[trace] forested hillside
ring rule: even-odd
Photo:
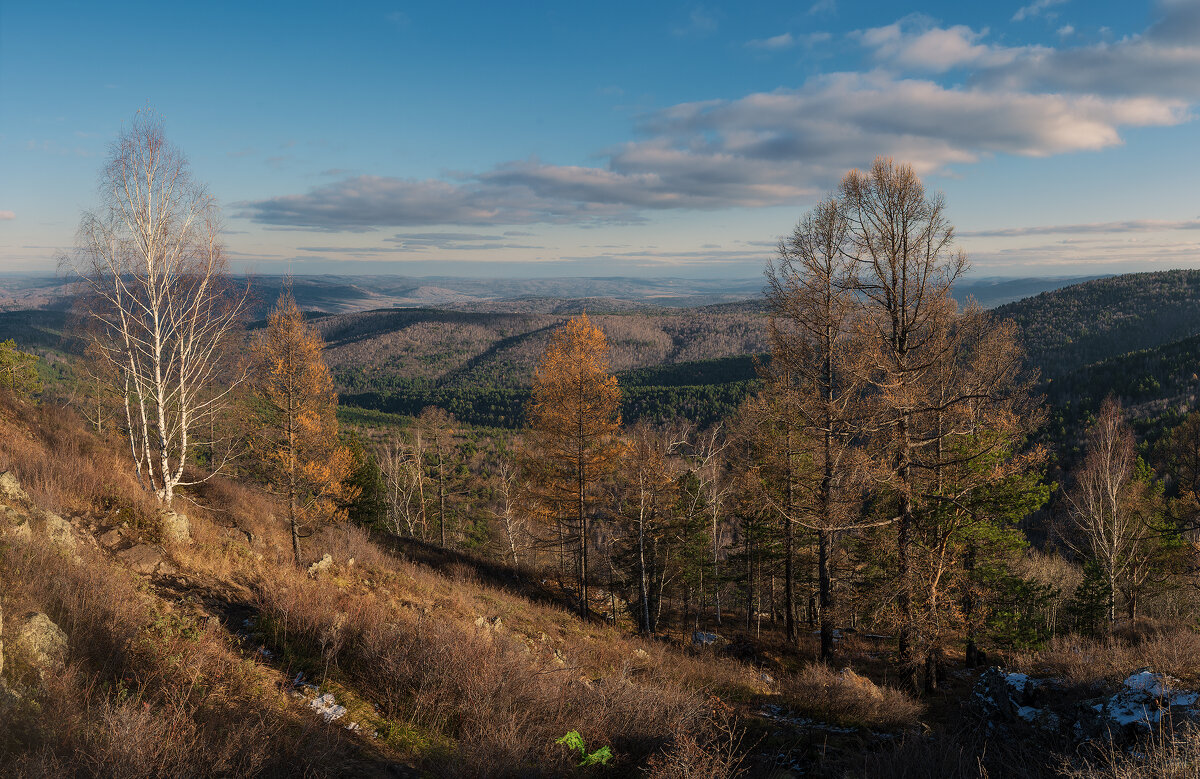
[[[415,414],[428,405],[439,405],[467,422],[506,427],[520,427],[536,358],[544,351],[550,332],[565,320],[558,314],[472,312],[420,309],[375,311],[325,317],[315,320],[329,346],[327,356],[345,403],[397,413]],[[624,410],[629,422],[641,418],[661,421],[682,415],[694,415],[699,423],[710,424],[733,410],[746,394],[755,374],[750,356],[765,351],[762,308],[735,304],[685,310],[655,309],[624,313],[597,313],[591,317],[609,339],[612,365],[627,388]]]
[[[1031,364],[1040,369],[1045,378],[1056,378],[1074,369],[1133,351],[1148,349],[1200,333],[1200,270],[1171,270],[1151,273],[1129,274],[1088,281],[998,307],[994,310],[998,317],[1011,319],[1019,325]]]

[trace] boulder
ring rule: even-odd
[[[308,574],[311,576],[316,576],[330,568],[333,564],[333,560],[330,554],[326,553],[321,559],[308,567]]]
[[[152,575],[158,573],[168,573],[174,570],[164,559],[161,551],[156,547],[145,544],[139,544],[117,553],[116,557],[131,570],[141,575]]]
[[[32,540],[32,529],[30,523],[22,521],[18,524],[13,524],[5,527],[0,535],[11,540],[21,543],[27,543]]]
[[[66,664],[67,650],[67,636],[45,613],[33,612],[22,617],[18,622],[13,633],[12,645],[21,656],[37,669],[40,675],[44,676],[46,672],[61,668]]]
[[[1113,693],[1079,701],[1060,681],[1053,679],[1035,679],[1019,673],[1008,673],[998,668],[990,668],[979,677],[972,700],[975,709],[992,727],[1005,729],[1014,737],[1037,737],[1066,738],[1076,743],[1099,740],[1125,747],[1141,737],[1155,733],[1161,725],[1172,727],[1200,720],[1200,693],[1183,689],[1177,679],[1144,668],[1127,677]]]
[[[119,546],[123,539],[123,534],[120,528],[113,528],[99,536],[97,540],[100,545],[109,549],[113,549]]]
[[[503,632],[502,619],[498,616],[491,618],[480,616],[474,622],[475,626],[481,630],[487,631],[490,633],[499,633]]]
[[[175,544],[185,544],[190,542],[190,523],[186,515],[167,509],[159,509],[158,516],[161,535],[164,542]]]
[[[692,638],[692,643],[694,647],[711,647],[715,649],[721,649],[729,642],[718,634],[712,632],[698,631],[694,631]]]
[[[29,504],[30,498],[20,485],[19,481],[11,471],[4,471],[0,476],[0,496],[6,500],[20,504]]]
[[[41,514],[39,523],[44,534],[54,545],[65,551],[73,551],[76,546],[76,541],[71,524],[58,515],[44,510]]]
[[[1077,708],[1077,716],[1073,736],[1087,739],[1108,738],[1120,744],[1131,743],[1139,737],[1155,733],[1162,724],[1171,727],[1200,719],[1200,693],[1184,689],[1178,679],[1144,668],[1132,673],[1110,697],[1081,702]]]

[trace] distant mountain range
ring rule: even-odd
[[[710,420],[734,405],[756,375],[752,356],[766,350],[761,280],[636,279],[632,278],[501,280],[375,276],[296,276],[290,283],[302,307],[313,312],[328,342],[328,358],[346,403],[407,412],[432,402],[484,423],[514,424],[520,416],[532,366],[552,327],[566,317],[586,310],[609,335],[613,366],[641,406],[627,410],[628,419],[644,412],[653,418],[679,412]],[[966,279],[954,291],[961,301],[972,298],[1019,325],[1031,367],[1040,371],[1058,438],[1075,439],[1099,404],[1110,392],[1123,400],[1146,438],[1152,439],[1197,404],[1200,382],[1200,270],[1177,270],[1094,278]],[[69,329],[69,288],[58,278],[0,275],[0,336],[43,353],[77,349],[62,334]],[[251,279],[256,301],[251,316],[260,319],[287,281],[279,275]]]
[[[539,313],[567,313],[573,310],[629,311],[647,307],[687,308],[722,303],[762,300],[764,278],[722,279],[603,277],[570,277],[535,279],[489,279],[446,276],[434,277],[320,275],[291,277],[290,282],[298,302],[305,310],[329,313],[345,313],[385,308],[448,308],[477,311]],[[961,302],[971,297],[987,308],[1085,280],[1090,277],[968,278],[956,284],[955,295]],[[74,291],[71,285],[52,275],[0,274],[0,310],[65,307]],[[288,282],[287,277],[275,275],[249,277],[256,303],[254,313],[261,316]]]

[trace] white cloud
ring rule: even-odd
[[[1067,2],[1067,0],[1035,0],[1034,2],[1018,9],[1012,18],[1012,21],[1021,21],[1027,19],[1045,15],[1049,18],[1054,18],[1056,14],[1048,10],[1053,7]]]
[[[16,216],[14,212],[10,210],[0,210],[0,221],[14,220]]]
[[[747,47],[770,50],[777,50],[789,48],[796,44],[796,40],[790,32],[789,32],[764,39],[752,40],[747,43]]]
[[[930,18],[913,14],[889,25],[863,30],[852,34],[863,46],[871,50],[875,59],[906,69],[939,73],[956,68],[998,67],[1010,63],[1019,57],[1039,50],[1033,47],[1009,48],[990,45],[980,42],[989,34],[987,29],[977,31],[962,25],[945,28],[934,26]]]
[[[959,232],[960,237],[1021,237],[1035,235],[1070,234],[1108,234],[1157,232],[1181,230],[1200,230],[1200,219],[1194,220],[1128,220],[1116,222],[1051,225],[993,229]]]
[[[704,7],[696,7],[690,12],[686,21],[671,28],[671,33],[676,36],[683,37],[704,37],[716,31],[718,27],[715,13]]]
[[[670,106],[641,118],[637,139],[606,151],[603,162],[592,166],[547,164],[536,158],[507,162],[489,170],[424,180],[376,176],[350,176],[305,192],[241,204],[240,215],[277,228],[346,231],[441,225],[606,224],[639,222],[654,210],[800,205],[835,184],[848,168],[865,166],[879,153],[909,162],[921,173],[940,172],[999,153],[1035,157],[1105,149],[1121,144],[1125,128],[1175,125],[1191,119],[1191,103],[1200,97],[1200,1],[1172,0],[1161,7],[1161,19],[1141,34],[1114,42],[1069,48],[999,46],[988,41],[988,31],[961,26],[939,27],[926,17],[915,16],[853,34],[881,66],[875,71],[816,76],[797,88]],[[947,85],[927,77],[903,77],[900,72],[941,73],[953,70],[966,71],[961,84]],[[794,43],[800,38],[787,34],[763,40],[763,48]]]

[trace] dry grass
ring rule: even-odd
[[[290,541],[275,500],[251,485],[220,477],[190,492],[180,507],[192,520],[193,544],[167,550],[189,587],[255,608],[282,658],[278,670],[244,659],[235,639],[200,607],[167,600],[84,543],[80,563],[67,565],[37,544],[0,551],[0,573],[15,585],[3,594],[9,607],[46,611],[70,636],[70,668],[44,687],[36,702],[46,716],[17,711],[1,729],[0,759],[15,765],[18,775],[245,775],[345,773],[362,755],[284,693],[284,672],[301,669],[325,676],[345,702],[359,701],[388,727],[374,747],[416,761],[430,773],[448,776],[528,776],[573,774],[575,759],[555,739],[577,729],[591,748],[610,745],[618,772],[636,771],[657,754],[656,776],[730,776],[738,759],[734,722],[714,720],[711,694],[746,699],[763,690],[752,669],[735,662],[701,657],[622,635],[614,628],[580,622],[560,607],[538,604],[485,583],[468,563],[445,576],[394,556],[357,527],[329,527],[305,541],[307,558],[318,559],[327,551],[337,562],[331,571],[314,579],[291,563]],[[104,528],[123,522],[153,541],[154,500],[136,486],[115,442],[99,440],[61,409],[0,407],[0,468],[11,467],[38,503]],[[476,618],[500,619],[501,628],[475,626]]]
[[[814,664],[781,681],[783,700],[789,709],[822,721],[847,726],[886,730],[910,727],[918,723],[923,712],[923,706],[907,692],[885,685],[877,685],[869,679],[850,670],[836,671],[823,664]]]
[[[61,407],[37,405],[7,396],[0,405],[0,471],[12,470],[31,497],[42,507],[62,514],[92,512],[115,515],[135,526],[148,526],[152,524],[157,506],[153,498],[140,488],[120,452],[119,442],[99,438],[83,428],[73,413]]]
[[[600,675],[574,658],[569,645],[533,640],[504,628],[464,624],[458,611],[399,605],[372,592],[354,592],[325,579],[314,580],[292,569],[267,571],[255,587],[256,604],[268,620],[275,644],[295,658],[316,660],[319,671],[339,675],[393,720],[400,720],[437,740],[448,740],[457,745],[452,754],[426,754],[425,769],[445,776],[537,775],[562,773],[570,769],[567,752],[553,741],[570,730],[578,730],[590,747],[611,746],[618,765],[629,771],[651,754],[679,744],[679,736],[699,740],[709,724],[704,695],[664,681],[665,674],[635,669],[629,661],[617,672]]]
[[[1194,779],[1200,775],[1200,727],[1191,725],[1172,733],[1168,730],[1161,731],[1151,740],[1134,751],[1127,752],[1116,749],[1110,745],[1107,749],[1099,750],[1097,755],[1081,760],[1078,765],[1071,765],[1064,769],[1063,775],[1072,779]]]
[[[0,549],[0,568],[4,573],[8,614],[37,609],[46,612],[69,636],[68,666],[27,691],[23,704],[0,713],[0,761],[8,764],[7,776],[218,776],[287,775],[296,770],[332,774],[335,764],[349,765],[353,755],[328,732],[297,709],[259,666],[241,660],[220,628],[147,593],[130,575],[88,552],[73,561],[38,543]],[[5,667],[10,682],[16,681],[22,669]]]
[[[1073,684],[1089,684],[1102,681],[1113,682],[1124,678],[1139,668],[1148,667],[1155,671],[1170,674],[1193,684],[1200,683],[1200,671],[1195,662],[1200,655],[1200,634],[1178,626],[1141,621],[1136,626],[1120,629],[1112,638],[1096,639],[1078,636],[1055,637],[1045,649],[1038,652],[1014,656],[1011,663],[1015,669],[1034,675],[1056,677]]]

